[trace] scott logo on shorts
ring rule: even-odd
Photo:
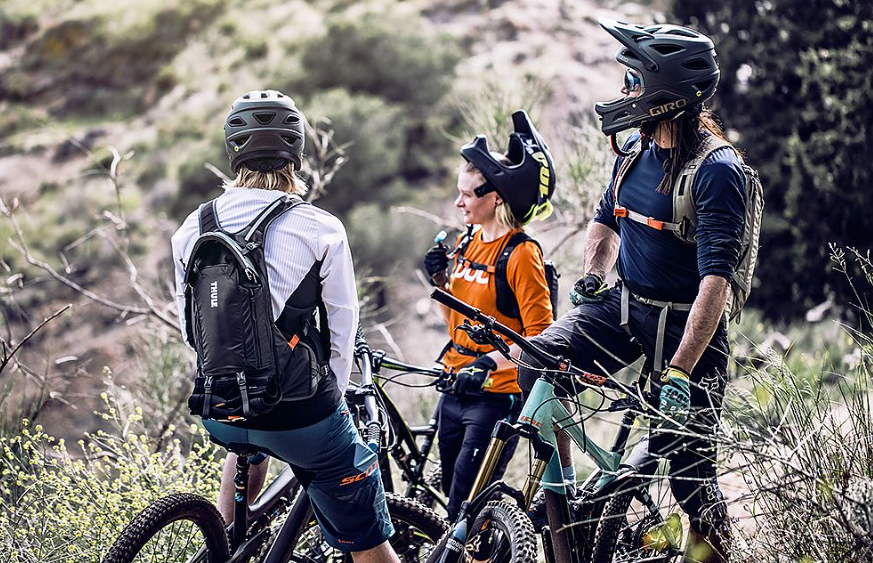
[[[340,483],[340,487],[361,481],[365,479],[371,475],[377,470],[378,466],[378,460],[376,460],[364,471],[355,475],[348,476],[343,478]]]

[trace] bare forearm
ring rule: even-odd
[[[692,372],[698,361],[709,344],[722,316],[727,298],[728,284],[727,280],[719,276],[712,275],[704,277],[700,285],[700,290],[691,310],[680,345],[669,364],[680,368],[688,373]]]
[[[614,265],[618,255],[620,237],[611,229],[601,223],[591,222],[588,228],[585,249],[584,274],[597,274],[602,280]]]

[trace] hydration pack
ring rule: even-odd
[[[614,216],[622,218],[646,225],[651,228],[673,232],[675,236],[687,244],[696,245],[697,220],[692,191],[696,176],[703,162],[715,151],[724,147],[733,147],[726,141],[711,134],[703,142],[698,154],[685,165],[672,188],[673,206],[673,221],[661,221],[646,216],[618,204],[618,193],[623,180],[641,152],[641,140],[636,141],[619,168],[613,183]],[[764,203],[762,186],[757,171],[746,164],[738,152],[745,178],[746,205],[739,260],[731,281],[725,312],[730,320],[738,319],[751,291],[757,259]]]
[[[509,238],[500,253],[494,265],[481,264],[465,258],[464,253],[472,237],[472,233],[468,233],[460,243],[457,258],[473,270],[484,270],[494,275],[497,311],[507,317],[521,320],[518,301],[508,282],[507,270],[509,259],[514,249],[521,244],[527,241],[534,242],[542,253],[542,248],[539,242],[523,232],[518,232]],[[560,275],[553,261],[544,259],[545,278],[553,311],[553,319],[557,319],[557,311]]]
[[[264,249],[266,231],[278,217],[305,203],[298,197],[282,197],[273,202],[246,227],[237,233],[227,233],[218,224],[214,200],[201,205],[199,212],[200,235],[194,243],[185,274],[186,340],[197,352],[197,368],[193,391],[187,403],[191,413],[206,418],[232,422],[250,419],[271,411],[280,403],[307,399],[313,396],[321,379],[330,374],[326,352],[330,350],[326,326],[326,312],[319,296],[311,306],[301,308],[285,307],[279,318],[274,321]],[[321,288],[316,276],[314,287]]]

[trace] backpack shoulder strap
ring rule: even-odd
[[[674,232],[678,238],[688,243],[694,243],[696,239],[696,211],[693,198],[693,188],[697,173],[705,160],[711,156],[713,152],[722,148],[731,146],[729,142],[714,135],[710,135],[706,138],[697,154],[686,163],[679,175],[672,189],[673,199],[673,224],[680,227]]]
[[[519,318],[520,314],[519,306],[513,290],[509,284],[507,272],[509,259],[515,248],[527,241],[532,241],[542,251],[540,244],[530,236],[523,232],[518,232],[509,238],[498,256],[495,266],[495,288],[497,299],[497,307],[500,312],[509,317],[514,318]]]
[[[208,232],[221,231],[220,227],[218,223],[216,209],[215,210],[216,200],[214,199],[199,206],[199,227],[201,235]]]
[[[295,207],[307,203],[298,196],[289,196],[287,197],[279,198],[270,204],[246,227],[237,234],[242,235],[243,239],[246,243],[253,242],[257,244],[263,242],[265,233],[275,220]]]
[[[627,155],[622,162],[613,181],[613,191],[614,205],[618,208],[618,194],[620,186],[642,151],[642,139],[638,139],[632,146]]]

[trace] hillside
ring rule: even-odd
[[[195,204],[217,193],[218,178],[203,166],[206,162],[228,173],[221,142],[221,122],[232,100],[246,90],[273,86],[293,95],[310,119],[330,118],[339,145],[349,141],[348,162],[328,188],[322,203],[346,218],[360,276],[378,275],[391,281],[381,285],[377,301],[389,308],[378,315],[409,360],[429,363],[444,341],[439,321],[429,313],[422,286],[412,273],[437,226],[418,216],[388,212],[392,205],[413,205],[455,222],[451,204],[456,145],[472,133],[462,110],[483,111],[490,105],[529,107],[560,159],[602,163],[608,156],[607,143],[578,145],[570,126],[589,122],[593,100],[615,96],[621,72],[611,59],[616,45],[595,24],[596,15],[649,20],[648,9],[635,4],[549,1],[290,2],[199,0],[180,4],[167,0],[8,1],[0,9],[0,192],[7,206],[19,205],[15,213],[31,252],[80,285],[116,303],[144,306],[129,284],[129,271],[109,242],[121,239],[137,267],[142,285],[172,319],[169,235]],[[19,358],[34,372],[28,379],[10,369],[0,384],[16,383],[13,398],[34,393],[43,377],[53,395],[38,417],[56,435],[77,435],[91,426],[104,365],[131,388],[157,374],[172,383],[161,400],[174,400],[179,374],[160,373],[165,361],[177,371],[181,350],[172,331],[149,315],[125,314],[99,304],[49,278],[43,270],[27,265],[10,241],[14,234],[8,220],[0,223],[2,240],[4,329],[15,338],[68,302],[74,306],[27,344]],[[569,232],[568,220],[589,209],[576,209],[559,216],[543,236],[547,247]],[[572,176],[557,188],[588,204],[579,194],[598,192],[600,185],[582,186]],[[565,244],[558,257],[567,275],[575,275],[576,244]],[[117,185],[106,175],[112,161],[109,146],[128,158],[118,165]],[[398,239],[415,242],[392,250]],[[483,123],[488,133],[500,124]]]

